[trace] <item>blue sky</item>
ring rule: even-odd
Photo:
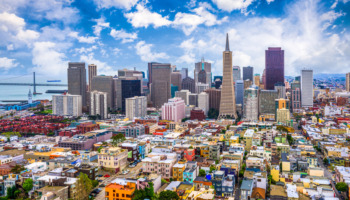
[[[350,20],[350,5],[349,0],[211,0],[204,1],[197,0],[1,0],[0,5],[0,70],[2,75],[20,75],[33,72],[51,78],[66,79],[66,70],[69,61],[82,61],[88,64],[93,63],[97,65],[99,74],[114,75],[118,69],[133,68],[146,71],[147,62],[155,61],[171,63],[179,68],[188,67],[192,77],[194,64],[203,57],[212,64],[213,75],[222,74],[222,51],[224,50],[225,34],[229,33],[234,66],[254,66],[254,73],[262,73],[265,61],[264,52],[268,47],[279,46],[285,50],[285,75],[298,75],[301,68],[311,68],[317,73],[344,73],[350,71],[350,36],[349,32]]]

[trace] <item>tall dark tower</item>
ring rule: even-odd
[[[265,89],[270,90],[274,90],[274,87],[276,83],[284,83],[284,50],[283,50],[279,47],[269,47],[265,52],[265,84]]]
[[[235,93],[233,85],[233,81],[232,60],[232,51],[230,51],[229,46],[229,42],[228,35],[227,33],[226,42],[226,48],[224,52],[223,53],[223,76],[222,85],[221,96],[220,107],[219,118],[224,118],[227,116],[237,118],[236,106],[235,97]]]
[[[85,107],[87,105],[86,98],[87,89],[86,78],[86,72],[85,63],[83,62],[69,62],[68,65],[68,93],[74,95],[81,95],[82,99],[82,105]]]

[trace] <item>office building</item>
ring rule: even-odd
[[[217,90],[218,89],[220,88],[222,84],[222,80],[218,78],[214,80],[214,86]]]
[[[122,110],[122,112],[125,112],[125,99],[128,98],[137,96],[141,96],[141,81],[136,77],[120,77],[114,79],[114,83],[115,97],[115,104],[117,109]]]
[[[276,83],[284,83],[284,50],[283,50],[279,47],[269,47],[265,52],[265,76],[266,82],[264,83],[265,87],[265,89],[269,90],[273,90]]]
[[[188,77],[188,68],[182,68],[180,72],[181,72],[181,80],[182,80]]]
[[[178,90],[178,86],[173,86],[175,85],[171,84],[171,98],[174,98],[175,96],[175,94]]]
[[[301,99],[302,107],[313,107],[313,70],[301,70]]]
[[[151,96],[151,100],[155,108],[161,108],[164,103],[168,102],[168,99],[172,98],[171,97],[171,65],[167,64],[153,63],[151,66]]]
[[[202,83],[206,84],[211,85],[211,63],[205,62],[204,57],[203,59],[202,57],[201,62],[195,63],[194,75],[194,79],[197,86],[197,83]]]
[[[207,89],[204,91],[208,94],[209,98],[209,109],[214,109],[218,111],[220,108],[221,92],[222,91],[217,89],[211,88]]]
[[[182,80],[182,89],[184,90],[188,90],[192,93],[195,93],[196,91],[195,87],[195,83],[194,79],[190,78],[191,77],[186,77],[186,78]]]
[[[240,104],[242,107],[243,109],[244,105],[244,81],[242,80],[237,80],[235,83],[235,92],[236,104]]]
[[[346,84],[345,82],[346,86],[346,88],[345,86],[346,90],[346,91],[350,92],[350,72],[348,73],[346,73]]]
[[[242,79],[241,76],[241,70],[239,66],[233,66],[233,70],[232,68],[233,72],[233,82],[237,82],[235,81],[240,80]]]
[[[253,82],[253,67],[249,66],[245,67],[243,67],[243,80],[249,80]]]
[[[108,95],[106,92],[102,92],[94,90],[90,92],[90,106],[89,104],[90,111],[90,115],[95,116],[100,116],[100,119],[104,119],[107,118],[108,110],[108,106],[107,108],[108,102],[107,104]]]
[[[260,74],[255,74],[254,77],[254,84],[258,87],[260,88]]]
[[[224,118],[228,116],[232,117],[237,118],[236,106],[235,97],[235,93],[233,85],[232,63],[232,51],[230,51],[229,46],[229,42],[228,35],[227,33],[226,42],[226,47],[224,52],[223,53],[223,79],[222,83],[221,100],[220,105],[219,118]]]
[[[79,95],[75,95],[67,94],[65,95],[53,95],[52,98],[52,111],[54,115],[67,116],[81,116],[82,114],[82,97]]]
[[[259,109],[258,92],[258,88],[254,87],[247,88],[249,89],[244,90],[244,119],[250,121],[257,121],[258,119]]]
[[[210,88],[209,84],[198,82],[196,85],[196,93],[199,94],[205,90],[209,88]]]
[[[198,108],[202,109],[204,111],[205,115],[208,115],[209,107],[209,95],[205,92],[200,92],[202,93],[198,94]]]
[[[262,114],[275,114],[275,100],[278,99],[278,91],[276,90],[260,90],[259,95],[259,113]]]
[[[82,105],[84,108],[87,104],[86,92],[87,94],[86,74],[85,63],[83,62],[69,62],[68,65],[68,71],[67,69],[68,75],[68,93],[72,95],[80,95],[82,100]]]
[[[189,94],[190,94],[189,90],[183,90],[175,92],[175,97],[178,97],[184,100],[186,106],[187,105],[189,104]]]
[[[292,110],[293,112],[301,108],[301,93],[300,88],[295,88],[297,89],[292,90],[291,94],[291,98]]]
[[[262,79],[262,84],[260,88],[262,89],[266,89],[266,69],[263,70]]]
[[[134,97],[126,98],[125,100],[126,106],[125,111],[126,109],[126,117],[132,120],[136,117],[145,117],[147,114],[147,97],[145,96],[136,96]]]
[[[133,77],[137,79],[138,81],[139,79],[141,83],[141,87],[142,86],[144,85],[143,81],[144,83],[144,72],[140,71],[137,71],[135,68],[134,70],[122,69],[123,70],[118,70],[118,77],[120,78]],[[141,94],[143,94],[143,87],[142,87],[139,89],[141,90]]]
[[[171,75],[171,83],[173,86],[177,86],[178,91],[180,91],[182,87],[182,76],[180,72],[178,71],[174,71],[176,72],[172,72]]]
[[[278,98],[286,98],[286,91],[285,84],[283,83],[276,83],[274,87],[275,88],[273,89],[278,91]]]
[[[198,94],[194,93],[190,93],[192,94],[189,94],[189,105],[192,105],[196,107],[198,106]]]
[[[246,79],[248,80],[244,80],[243,79],[244,89],[246,89],[250,88],[253,84],[252,80]]]
[[[88,78],[89,84],[89,91],[91,91],[91,86],[92,78],[95,76],[97,76],[97,66],[94,64],[89,64],[88,67],[88,74],[89,80]]]
[[[181,122],[182,119],[185,118],[185,102],[180,98],[174,97],[176,98],[169,99],[169,101],[162,106],[162,119],[164,120],[168,120],[176,122]]]
[[[96,91],[103,92],[107,93],[107,107],[112,110],[116,109],[115,108],[114,101],[114,88],[113,77],[111,76],[94,76],[91,81],[90,91]]]

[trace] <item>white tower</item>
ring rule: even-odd
[[[32,102],[32,94],[30,89],[29,88],[28,99],[28,104],[31,104]]]

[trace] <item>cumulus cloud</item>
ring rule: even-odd
[[[255,0],[212,0],[214,4],[216,4],[217,7],[222,10],[230,12],[234,10],[240,10],[245,11],[250,4]]]
[[[162,52],[163,53],[157,53],[152,51],[151,47],[154,45],[145,43],[145,41],[141,41],[136,44],[136,51],[137,55],[139,55],[141,59],[142,60],[146,62],[157,61],[161,59],[165,59],[169,57],[166,53]]]
[[[85,53],[85,54],[93,51],[97,49],[97,47],[98,46],[94,45],[88,48],[83,47],[75,49],[75,51],[81,54]]]
[[[95,4],[100,8],[105,8],[107,9],[113,7],[129,10],[134,6],[135,6],[138,1],[139,0],[94,0]]]
[[[56,76],[62,77],[66,77],[67,63],[68,62],[64,54],[56,50],[56,44],[52,42],[34,42],[34,47],[32,51],[32,63],[35,67],[34,66],[34,71],[38,72],[40,74],[46,75],[51,77]]]
[[[97,65],[98,73],[99,74],[111,75],[115,75],[117,74],[117,70],[114,70],[112,66],[108,65],[107,63],[97,59],[94,57],[94,53],[88,53],[90,54],[85,54],[80,56],[80,60],[86,63],[93,63]]]
[[[319,1],[311,0],[301,0],[288,7],[285,18],[264,18],[254,17],[241,21],[236,21],[229,26],[221,29],[213,29],[197,37],[185,40],[180,46],[184,50],[184,55],[194,53],[196,60],[203,56],[213,60],[219,61],[212,67],[219,70],[215,74],[222,74],[222,62],[215,58],[220,58],[225,46],[225,33],[229,32],[230,48],[233,52],[233,65],[245,66],[250,65],[254,67],[254,71],[261,74],[265,66],[265,50],[269,47],[281,47],[285,52],[285,75],[298,75],[301,69],[306,67],[311,68],[317,73],[333,73],[328,70],[331,68],[336,72],[343,73],[350,67],[350,58],[346,56],[350,51],[350,37],[347,32],[341,33],[336,33],[329,29],[335,20],[343,16],[343,13],[334,13],[334,11],[325,11],[321,12]]]
[[[18,63],[14,60],[16,59],[10,59],[6,57],[0,57],[0,69],[4,70],[8,70],[10,69],[18,66]]]
[[[109,22],[105,22],[105,18],[103,17],[99,18],[101,19],[97,19],[95,20],[97,24],[93,26],[94,31],[93,29],[93,31],[95,35],[99,37],[101,32],[104,28],[109,28],[110,24]]]
[[[118,30],[112,29],[110,33],[111,36],[117,40],[122,40],[122,44],[123,43],[133,42],[136,38],[137,40],[137,33],[128,33],[123,30],[124,29]]]
[[[127,19],[129,23],[131,23],[133,27],[140,28],[138,27],[143,27],[147,28],[148,26],[152,25],[156,28],[162,26],[167,26],[171,24],[171,21],[168,20],[168,16],[164,17],[158,13],[154,12],[151,12],[151,11],[140,4],[139,3],[136,7],[137,11],[123,14]]]
[[[98,38],[99,37],[89,36],[79,36],[79,33],[77,32],[72,32],[68,34],[70,35],[69,36],[74,38],[78,40],[81,43],[94,43]]]

